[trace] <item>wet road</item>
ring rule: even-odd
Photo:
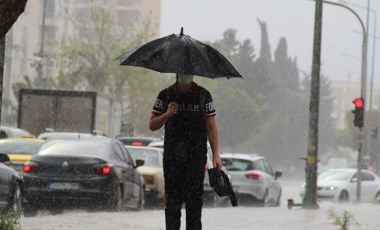
[[[297,203],[299,200],[299,187],[302,181],[286,180],[282,180],[283,189],[282,204],[280,207],[233,207],[217,208],[207,207],[203,209],[203,229],[208,230],[226,230],[237,229],[248,230],[252,229],[273,230],[281,229],[302,230],[306,229],[311,230],[336,230],[340,228],[336,219],[342,219],[344,211],[352,215],[350,230],[360,229],[361,230],[380,230],[380,218],[377,217],[380,210],[380,204],[347,204],[343,205],[327,202],[323,202],[319,203],[320,209],[308,210],[296,207],[290,210],[287,207],[287,198],[294,198]],[[26,218],[22,216],[21,223],[22,230],[43,230],[86,229],[139,230],[155,230],[164,229],[164,210],[160,210],[129,211],[119,212],[104,212],[68,211],[61,214],[53,215],[49,213],[42,213],[35,217]],[[185,211],[183,209],[182,214],[182,229],[185,229],[184,224]]]

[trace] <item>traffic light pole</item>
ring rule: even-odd
[[[367,47],[368,49],[367,41],[368,35],[365,27],[363,22],[358,14],[352,9],[346,5],[324,0],[321,0],[325,3],[342,7],[348,10],[355,15],[355,16],[359,21],[361,25],[363,34],[362,49],[361,84],[361,98],[364,99],[366,98],[367,76]],[[362,130],[360,127],[360,136],[358,153],[357,172],[358,176],[357,189],[357,194],[356,201],[360,203],[361,191],[361,170],[363,162],[362,163],[365,150],[366,142],[366,138],[367,128],[365,122]],[[369,6],[370,0],[368,0],[368,10]],[[363,113],[363,120],[364,118],[364,111]]]
[[[362,176],[361,172],[363,163],[363,158],[365,150],[366,145],[365,142],[365,132],[363,132],[364,123],[365,101],[362,97],[361,98],[357,98],[352,102],[355,106],[355,110],[353,110],[354,116],[354,125],[358,127],[360,131],[358,138],[359,141],[358,146],[357,170],[357,179],[356,198],[356,202],[360,203],[361,195],[361,186]]]

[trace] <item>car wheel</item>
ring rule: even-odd
[[[260,205],[263,207],[265,207],[269,205],[269,197],[268,190],[266,190],[263,198],[260,202]]]
[[[122,192],[122,188],[118,186],[110,202],[111,202],[110,208],[114,211],[120,211],[122,208],[123,199]]]
[[[13,195],[9,204],[9,206],[8,210],[13,212],[16,213],[20,213],[22,210],[22,200],[21,189],[19,184],[16,184],[15,189],[14,187]]]
[[[277,207],[281,206],[281,200],[282,192],[280,189],[279,194],[276,201],[275,206]]]
[[[23,213],[24,217],[33,217],[37,215],[38,214],[38,210],[34,205],[27,203],[25,204],[23,204]]]
[[[144,192],[145,188],[143,187],[141,187],[140,192],[140,198],[139,202],[138,207],[139,210],[143,210],[145,206],[145,194]]]
[[[349,199],[349,195],[347,191],[345,190],[341,191],[341,192],[338,199],[339,202],[347,202]]]
[[[380,192],[377,192],[376,196],[375,197],[375,202],[380,202]]]

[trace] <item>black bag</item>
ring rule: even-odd
[[[210,185],[218,195],[219,197],[228,196],[229,196],[232,206],[237,206],[237,200],[233,189],[228,177],[224,172],[223,170],[219,170],[218,168],[212,168],[208,169]]]

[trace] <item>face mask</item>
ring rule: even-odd
[[[182,74],[178,74],[178,82],[185,85],[190,84],[193,80],[193,75]]]

